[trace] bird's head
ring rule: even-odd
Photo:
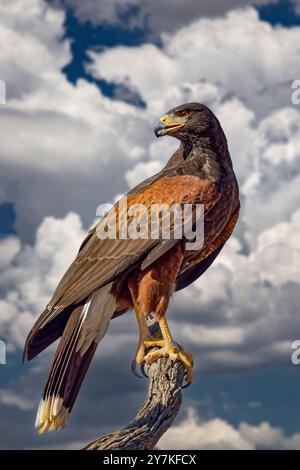
[[[205,105],[198,103],[187,103],[173,108],[160,118],[154,129],[154,132],[157,137],[168,135],[175,137],[182,141],[192,141],[202,136],[206,136],[210,134],[210,130],[215,129],[219,124],[214,114]]]

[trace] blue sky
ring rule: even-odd
[[[161,144],[153,141],[151,126],[156,116],[185,98],[203,100],[217,112],[225,126],[242,190],[243,212],[235,237],[218,266],[191,290],[173,303],[175,332],[185,331],[183,340],[193,349],[197,364],[195,383],[184,394],[184,404],[175,426],[180,426],[186,421],[187,408],[193,409],[198,418],[188,424],[195,434],[217,418],[237,434],[230,440],[228,431],[224,438],[227,447],[260,446],[253,437],[254,430],[267,433],[260,423],[268,422],[269,441],[264,447],[283,448],[298,445],[300,413],[297,398],[300,383],[299,368],[291,365],[289,344],[300,336],[300,323],[297,318],[299,273],[291,260],[295,259],[293,232],[298,227],[297,178],[300,173],[297,122],[299,110],[291,105],[288,82],[299,77],[299,56],[295,44],[300,35],[300,19],[294,2],[285,0],[253,7],[250,2],[244,1],[245,10],[236,10],[239,2],[222,2],[222,8],[198,10],[191,0],[181,24],[177,18],[161,21],[145,0],[139,7],[133,0],[123,10],[117,0],[113,11],[104,4],[93,16],[76,1],[48,2],[49,16],[43,17],[45,4],[40,0],[30,0],[29,11],[16,32],[11,16],[22,12],[22,0],[18,0],[20,8],[0,19],[6,35],[28,33],[28,49],[34,51],[31,67],[18,63],[18,57],[0,56],[9,102],[1,109],[5,139],[0,151],[3,173],[0,196],[0,229],[4,266],[0,276],[3,328],[0,334],[8,343],[8,365],[1,366],[0,411],[3,429],[10,427],[2,443],[3,447],[76,447],[129,421],[142,399],[147,384],[130,375],[130,362],[135,349],[136,331],[133,319],[129,316],[113,323],[80,394],[68,428],[61,432],[38,439],[32,426],[36,407],[53,351],[46,353],[34,364],[20,365],[21,345],[35,314],[42,309],[55,286],[54,271],[59,276],[71,260],[81,239],[92,222],[97,203],[108,201],[158,169],[172,153],[175,143],[167,140]],[[205,38],[206,18],[211,36],[212,52],[223,66],[214,68],[201,46]],[[182,51],[184,40],[199,62],[199,77]],[[238,29],[239,25],[257,40],[251,55],[247,53],[247,38]],[[228,38],[218,45],[218,31],[226,27]],[[198,443],[204,447],[219,447],[211,435],[211,441]],[[19,55],[30,61],[29,53],[19,44]],[[240,278],[231,285],[231,264]],[[266,54],[255,58],[257,43]],[[190,332],[199,326],[199,342]],[[247,245],[249,259],[241,252],[242,244]],[[287,183],[284,198],[279,177]],[[236,294],[227,297],[226,291],[234,287]],[[182,309],[191,304],[184,320]],[[175,445],[172,436],[163,445]],[[117,392],[122,385],[124,397],[119,398]],[[280,257],[277,250],[283,243],[285,247]],[[112,407],[116,410],[112,417],[106,410]],[[95,410],[90,409],[90,402],[98,403]],[[273,26],[268,32],[263,21]],[[281,155],[288,155],[287,161],[280,161]],[[241,429],[241,422],[253,428]],[[236,63],[229,59],[238,53]],[[183,9],[178,5],[178,18]],[[220,343],[214,352],[214,342]],[[20,82],[16,77],[20,68]],[[125,351],[121,359],[118,352]]]

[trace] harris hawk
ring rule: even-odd
[[[137,204],[143,204],[148,212],[153,204],[178,204],[203,205],[204,235],[201,247],[187,250],[187,238],[178,239],[173,234],[169,240],[159,237],[121,237],[118,230],[115,237],[99,237],[98,229],[107,223],[112,214],[110,210],[89,233],[83,242],[75,259],[64,275],[55,291],[51,300],[37,320],[27,338],[24,350],[24,358],[31,360],[56,340],[61,337],[49,374],[37,414],[36,423],[40,433],[64,427],[67,421],[82,383],[98,344],[105,334],[110,320],[134,308],[140,335],[133,365],[150,364],[162,355],[183,362],[186,370],[186,381],[191,383],[193,375],[193,357],[174,341],[166,320],[166,313],[172,292],[185,288],[202,275],[215,259],[230,236],[238,219],[239,205],[238,185],[233,169],[225,135],[217,118],[209,108],[200,103],[188,103],[174,108],[161,117],[154,130],[156,137],[171,135],[180,141],[179,147],[161,171],[143,182],[127,193],[127,220],[131,207]],[[114,214],[122,226],[121,211],[117,209]],[[151,330],[150,325],[154,317],[157,328]]]

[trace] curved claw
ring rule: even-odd
[[[145,361],[143,361],[140,367],[140,369],[144,377],[149,379],[149,375],[146,373],[145,366],[146,366]]]
[[[142,370],[143,375],[141,375],[138,373],[137,366],[138,365],[135,359],[134,359],[131,364],[131,370],[134,375],[139,378],[144,378],[145,375],[141,366],[140,367],[141,372]]]
[[[193,382],[188,381],[186,382],[182,385],[182,389],[185,389],[189,387],[192,383]]]

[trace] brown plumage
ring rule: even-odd
[[[184,288],[196,279],[210,266],[230,236],[238,219],[239,207],[238,189],[224,133],[215,115],[206,106],[196,103],[189,103],[173,109],[161,118],[155,132],[157,136],[168,134],[181,140],[179,148],[160,172],[128,192],[126,218],[128,224],[138,217],[129,211],[136,204],[143,204],[149,217],[154,204],[190,204],[194,208],[191,217],[195,217],[196,204],[204,204],[204,244],[199,250],[187,250],[186,238],[176,239],[174,221],[171,219],[171,239],[153,238],[122,239],[118,229],[115,238],[99,239],[99,230],[108,225],[116,216],[116,221],[124,220],[120,205],[116,205],[87,236],[80,248],[78,255],[63,277],[45,310],[38,319],[29,334],[24,351],[24,357],[30,360],[61,336],[59,346],[46,385],[37,418],[37,425],[41,433],[46,429],[57,429],[64,426],[72,408],[81,384],[97,346],[106,331],[110,319],[134,308],[140,332],[140,338],[135,360],[138,365],[144,361],[149,364],[162,354],[182,361],[187,371],[187,381],[192,381],[192,357],[174,342],[166,321],[165,315],[172,291]],[[146,322],[151,316],[155,318],[161,334],[150,334]],[[146,352],[152,346],[160,346],[154,351]],[[146,230],[149,236],[150,227],[146,224]]]

